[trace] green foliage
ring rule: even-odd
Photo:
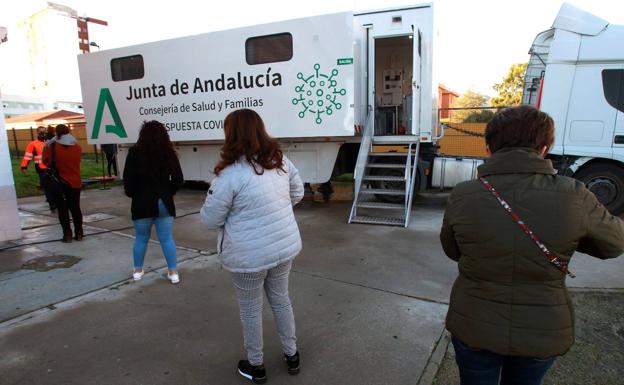
[[[471,90],[468,90],[458,98],[455,101],[453,107],[460,108],[471,108],[484,107],[487,101],[487,97]],[[451,120],[455,122],[467,122],[467,119],[472,116],[481,114],[484,110],[467,109],[465,110],[453,110],[451,114]]]
[[[502,82],[494,85],[493,88],[498,92],[498,96],[491,99],[490,104],[497,107],[502,106],[508,106],[519,105],[521,102],[524,83],[524,75],[525,75],[528,63],[514,63],[510,68],[508,74],[504,77]]]
[[[491,110],[479,110],[476,112],[474,112],[467,117],[462,121],[465,123],[486,123],[490,121],[493,117],[495,114],[495,112]]]

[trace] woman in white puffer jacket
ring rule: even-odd
[[[294,316],[288,292],[288,280],[292,261],[301,249],[301,238],[292,208],[303,198],[303,185],[297,169],[282,153],[278,142],[267,134],[262,119],[254,110],[242,109],[230,113],[224,121],[225,141],[221,153],[221,158],[214,171],[216,177],[212,182],[204,205],[201,210],[201,221],[210,228],[220,229],[217,248],[223,267],[231,272],[238,299],[247,359],[239,362],[238,369],[240,374],[256,383],[264,383],[267,377],[263,363],[262,315],[263,287],[272,308],[289,373],[296,375],[299,371],[299,355],[296,345]]]

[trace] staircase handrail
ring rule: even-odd
[[[349,219],[349,223],[356,214],[357,201],[361,187],[368,159],[369,153],[371,150],[373,128],[372,121],[373,114],[369,109],[363,131],[355,169],[354,170],[354,189],[353,204]]]
[[[418,166],[418,159],[420,147],[420,141],[418,141],[414,144],[416,144],[414,165],[413,166],[409,186],[408,191],[406,191],[406,197],[408,193],[410,198],[407,198],[407,206],[405,214],[405,227],[409,227],[408,226],[410,222],[411,209],[413,200],[414,190],[414,185],[416,178]]]

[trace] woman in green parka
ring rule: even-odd
[[[565,354],[574,343],[574,313],[565,283],[567,264],[576,250],[601,259],[615,258],[624,252],[624,226],[622,220],[610,214],[581,181],[557,175],[550,161],[544,158],[554,141],[554,122],[547,114],[528,105],[503,109],[487,125],[485,137],[490,156],[478,171],[479,179],[458,184],[449,198],[440,235],[442,246],[448,257],[458,262],[459,274],[453,286],[445,327],[451,332],[462,385],[483,384],[539,384],[557,356]]]

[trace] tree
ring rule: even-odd
[[[469,117],[474,116],[481,114],[484,110],[476,109],[472,108],[484,107],[487,101],[487,97],[472,90],[468,90],[455,100],[453,107],[460,108],[467,108],[464,110],[452,110],[451,119],[456,122],[466,122]]]
[[[494,116],[495,112],[489,109],[485,110],[477,110],[471,114],[462,121],[465,123],[486,123],[490,121]]]
[[[498,96],[491,99],[490,104],[497,107],[518,105],[521,103],[524,84],[524,78],[528,63],[516,63],[511,65],[508,74],[504,77],[502,82],[494,85],[493,88],[498,92]]]

